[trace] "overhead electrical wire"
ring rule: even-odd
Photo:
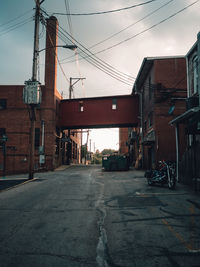
[[[33,17],[32,17],[30,18],[29,18],[17,23],[17,24],[12,25],[7,28],[0,31],[0,37],[12,31],[17,29],[17,28],[21,27],[30,22],[33,21]]]
[[[32,9],[30,10],[28,10],[20,15],[2,24],[0,24],[0,27],[4,26],[20,18],[24,16],[32,11]]]
[[[94,54],[98,54],[104,52],[113,48],[117,46],[134,38],[150,30],[151,29],[152,29],[163,23],[168,20],[174,17],[180,13],[181,13],[198,2],[200,1],[200,0],[196,0],[196,1],[190,4],[176,12],[164,19],[148,28],[128,38],[109,47],[97,52],[97,53]]]
[[[135,38],[140,35],[154,28],[170,19],[181,13],[190,7],[194,5],[198,2],[200,1],[200,0],[197,0],[183,8],[176,12],[166,18],[144,30],[126,39],[115,44],[111,46],[101,50],[94,53],[92,54],[95,55],[96,55],[109,50],[118,46],[134,38]],[[86,57],[82,57],[82,59],[86,59]],[[71,62],[70,60],[69,62]]]
[[[126,10],[141,6],[157,1],[159,0],[149,0],[149,1],[138,4],[137,4],[130,6],[122,8],[111,10],[99,12],[83,13],[53,13],[53,15],[63,15],[80,16],[85,16],[96,15],[100,15],[104,14],[113,13]]]
[[[91,56],[92,58],[94,55],[95,60],[99,60],[102,64],[105,64],[108,68],[112,68],[111,69],[116,71],[117,73],[122,75],[132,80],[135,80],[135,78],[129,75],[118,70],[103,60],[99,58],[87,48],[82,45],[81,43],[74,39],[79,46],[77,47],[81,50],[86,54],[88,55],[88,52]],[[69,33],[67,33],[60,25],[59,28],[63,31],[65,31],[63,32],[69,36],[68,39],[69,37],[69,41],[71,37]]]
[[[132,86],[132,85],[134,78],[130,76],[119,71],[116,71],[112,66],[98,58],[96,56],[94,57],[90,56],[92,55],[90,51],[82,45],[76,40],[73,39],[68,32],[66,32],[60,25],[58,31],[58,36],[62,41],[66,43],[66,38],[67,40],[67,42],[72,42],[72,38],[76,43],[76,46],[78,43],[78,49],[85,53],[89,58],[86,61],[88,62],[105,73],[118,80]]]
[[[163,8],[175,0],[171,0],[169,1],[163,5],[151,12],[146,15],[142,18],[135,22],[127,26],[121,30],[115,33],[103,40],[89,47],[88,49],[91,49],[107,41],[123,32],[128,29],[134,26],[140,22],[154,14],[158,11]],[[61,60],[62,63],[64,60],[72,58],[74,56],[71,56]],[[70,60],[72,61],[68,61],[67,63],[73,62],[75,60]]]
[[[80,69],[79,60],[77,49],[74,50],[75,56],[76,66],[78,71],[81,83],[83,91],[83,95],[85,98],[85,88],[81,73]],[[72,37],[73,37],[73,33],[72,26],[71,16],[69,15],[68,14],[67,19],[69,27],[69,30]],[[68,0],[64,0],[65,4],[65,6],[67,13],[70,13],[70,9],[69,2]],[[72,85],[72,92],[75,98],[73,87]],[[72,41],[74,44],[73,40]]]
[[[88,57],[90,58],[86,59],[87,62],[94,66],[98,69],[115,79],[127,85],[132,86],[133,82],[132,83],[128,81],[128,80],[123,77],[122,77],[117,73],[115,71],[111,71],[111,69],[106,68],[104,65],[93,58],[92,57]],[[65,35],[64,34],[64,39],[62,35],[61,37],[61,33],[63,36],[63,32],[59,32],[58,36],[62,41],[66,42],[66,38],[69,40],[67,41],[71,41],[71,39]],[[77,48],[85,52],[83,53],[87,53],[81,48],[79,47]],[[90,55],[88,54],[87,54],[88,56]]]
[[[95,53],[92,53],[86,48],[76,41],[82,48],[79,47],[80,50],[85,54],[86,54],[86,57],[84,57],[85,60],[96,67],[100,69],[112,77],[119,79],[121,82],[122,76],[118,77],[120,76],[115,76],[120,74],[118,73],[113,73],[113,67],[111,66],[112,69],[105,68],[106,66],[101,64],[104,62],[98,58],[95,55],[117,46],[118,45],[127,41],[145,32],[157,26],[171,18],[182,12],[193,5],[200,1],[200,0],[196,0],[198,1],[195,1],[189,5],[188,4],[185,8],[181,9],[173,14],[164,19],[150,27],[135,35],[112,46],[108,48],[102,50],[94,54]],[[72,37],[68,37],[69,35],[70,36],[66,31],[61,28],[63,27],[58,27],[60,28],[65,32],[64,37],[71,41]],[[124,81],[127,85],[127,80],[124,80],[124,76],[123,79],[123,83]],[[107,67],[110,65],[106,63]],[[101,62],[101,63],[98,61],[99,59]],[[62,32],[61,32],[62,34],[64,33]],[[66,33],[68,35],[67,37]],[[95,58],[93,57],[95,56]],[[92,62],[91,60],[92,58]]]

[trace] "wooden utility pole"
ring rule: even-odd
[[[40,7],[40,1],[38,0],[36,0],[35,17],[35,21],[34,38],[34,42],[33,59],[32,76],[32,80],[33,82],[37,81],[38,61],[39,41],[39,27]],[[36,105],[34,104],[30,104],[30,110],[29,110],[31,126],[30,129],[30,142],[29,161],[29,179],[33,179],[34,175],[34,165],[35,145],[35,122],[36,118],[35,111]]]
[[[85,79],[86,78],[74,78],[70,77],[69,93],[69,99],[72,99],[72,95],[73,87],[78,81]],[[68,136],[67,151],[67,165],[70,165],[71,153],[72,152],[71,149],[70,135],[71,133],[70,134],[70,129],[68,129]],[[81,164],[82,162],[82,154],[81,156]],[[81,134],[81,141],[82,139],[82,132]],[[82,148],[82,142],[81,144],[81,150]],[[73,81],[73,80],[75,80],[74,84]]]

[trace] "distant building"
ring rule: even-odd
[[[45,85],[42,86],[42,104],[37,108],[36,115],[35,144],[35,170],[52,170],[58,166],[66,163],[67,145],[69,142],[68,149],[72,152],[70,158],[70,162],[80,163],[80,155],[81,147],[80,134],[75,134],[67,139],[68,134],[67,131],[63,131],[58,127],[59,105],[60,101],[62,98],[56,87],[57,69],[56,44],[57,46],[57,31],[58,23],[56,17],[51,17],[47,22],[46,47],[49,49],[46,49],[45,72]],[[28,172],[29,161],[30,135],[30,129],[29,108],[23,102],[23,91],[24,85],[0,85],[0,176],[4,172],[7,174]],[[3,142],[6,135],[7,141]]]
[[[169,123],[171,120],[185,111],[185,99],[187,95],[186,90],[187,85],[186,82],[186,62],[184,56],[178,56],[176,57],[150,57],[144,58],[135,82],[133,89],[133,94],[139,94],[140,98],[140,127],[131,136],[130,141],[134,146],[135,155],[137,166],[141,166],[146,169],[153,168],[157,166],[159,160],[167,160],[176,161],[176,143],[175,132]],[[180,138],[184,144],[184,133],[183,129],[180,129]],[[180,155],[184,153],[185,149],[184,145],[180,147]]]
[[[177,151],[176,149],[178,166],[177,173],[178,179],[185,184],[194,185],[196,190],[198,186],[200,175],[200,117],[200,63],[200,34],[199,32],[197,40],[189,51],[186,56],[187,64],[187,94],[186,107],[186,111],[181,114],[172,120],[171,124],[175,126],[177,140],[176,141]],[[187,147],[183,157],[180,153],[180,149],[182,146],[182,141],[179,135],[180,127],[184,127],[186,136],[186,145]]]

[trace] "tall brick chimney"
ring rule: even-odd
[[[46,90],[53,90],[54,93],[56,89],[57,71],[57,44],[58,34],[57,36],[58,30],[58,22],[56,17],[52,16],[47,20],[46,35],[46,45],[45,64],[45,86]]]

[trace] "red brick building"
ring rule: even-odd
[[[186,107],[186,111],[181,114],[172,120],[171,123],[175,127],[176,135],[176,149],[178,165],[177,166],[177,179],[181,182],[190,185],[194,186],[195,190],[200,190],[200,164],[199,166],[200,158],[200,69],[199,65],[200,59],[200,32],[197,35],[197,40],[191,48],[186,55],[187,69],[187,92]],[[179,148],[183,145],[182,141],[179,137],[179,128],[183,126],[185,130],[186,142],[187,147],[184,154],[180,156]]]
[[[140,98],[140,122],[141,132],[139,137],[134,136],[133,140],[135,143],[135,151],[140,151],[141,155],[136,155],[137,159],[141,158],[142,163],[141,165],[145,168],[154,168],[157,164],[159,160],[169,160],[176,161],[176,145],[175,132],[173,128],[169,123],[171,120],[185,111],[185,99],[187,94],[186,90],[187,86],[186,81],[186,66],[185,57],[181,56],[179,57],[166,57],[144,58],[144,59],[134,84],[133,93],[139,94]],[[182,141],[185,138],[183,128],[180,128],[180,137]],[[184,145],[180,147],[180,154],[183,154],[185,147]]]
[[[42,92],[42,101],[41,105],[37,107],[36,113],[35,134],[35,170],[43,169],[48,170],[53,170],[53,169],[66,161],[66,143],[64,139],[67,132],[61,132],[58,126],[59,103],[62,98],[56,87],[57,69],[57,59],[56,55],[57,51],[57,35],[58,23],[56,17],[51,17],[47,22],[46,47],[49,49],[46,49],[45,70],[45,85],[41,86]],[[0,85],[0,141],[5,134],[8,138],[5,151],[1,141],[0,148],[0,176],[4,170],[6,174],[27,172],[29,164],[30,132],[29,108],[23,102],[23,91],[24,85],[16,85],[12,86],[8,85]],[[80,141],[79,134],[75,134],[72,138],[72,149],[74,152],[74,159],[71,161],[80,162]],[[40,148],[43,141],[44,145],[45,163],[40,164],[39,160]]]

